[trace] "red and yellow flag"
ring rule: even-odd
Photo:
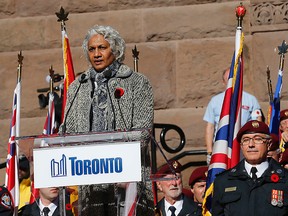
[[[63,122],[64,116],[64,112],[66,104],[67,95],[67,91],[69,86],[75,79],[75,77],[73,65],[71,52],[69,42],[69,40],[65,29],[63,29],[62,32],[62,40],[63,54],[64,72],[64,82],[62,100],[62,111],[61,122]]]

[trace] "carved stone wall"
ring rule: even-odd
[[[269,25],[276,24],[287,23],[287,19],[288,17],[287,13],[288,9],[288,4],[286,1],[280,2],[272,2],[274,1],[268,2],[270,1],[262,2],[258,3],[256,0],[256,2],[251,4],[251,8],[252,14],[251,24],[252,26],[263,25]]]

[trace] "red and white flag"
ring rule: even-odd
[[[129,182],[126,188],[125,203],[124,212],[124,216],[134,216],[136,215],[136,211],[137,197],[137,183],[135,182]]]
[[[51,92],[49,94],[49,100],[48,111],[45,123],[44,125],[43,134],[48,135],[54,134],[55,132],[56,127],[55,120],[55,109],[54,98],[54,94],[55,93]]]
[[[19,135],[20,121],[20,100],[21,86],[21,82],[18,82],[14,91],[13,103],[12,110],[12,115],[10,129],[10,135],[8,145],[8,151],[6,168],[6,172],[5,185],[12,197],[12,201],[14,207],[16,210],[19,204],[19,188],[18,167],[18,154],[19,150],[18,145],[16,139]]]

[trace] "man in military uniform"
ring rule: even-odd
[[[190,176],[189,181],[189,185],[193,194],[193,200],[197,206],[198,208],[197,214],[194,214],[201,216],[202,214],[202,205],[205,194],[206,184],[208,169],[207,165],[203,167],[199,167],[193,170],[193,171]]]
[[[212,203],[212,216],[223,215],[237,215],[241,216],[246,215],[259,215],[263,216],[280,215],[288,215],[288,201],[287,197],[288,191],[287,183],[288,179],[288,172],[277,162],[273,159],[267,159],[267,153],[269,145],[271,145],[271,139],[268,126],[263,122],[253,120],[246,123],[239,131],[237,135],[237,140],[240,144],[244,159],[237,164],[234,168],[224,171],[215,178],[214,185],[214,189]]]
[[[282,141],[281,139],[280,143],[282,153],[284,150],[283,148],[287,148],[288,146],[288,109],[283,109],[285,110],[281,110],[280,114],[280,118],[279,129],[281,133],[281,137]]]
[[[156,207],[159,211],[156,215],[160,215],[167,216],[185,216],[194,215],[197,211],[197,205],[193,201],[193,200],[188,197],[184,195],[182,190],[183,188],[181,172],[181,164],[177,161],[174,160],[170,161],[162,167],[161,167],[156,174],[161,180],[156,182],[158,189],[162,192],[164,196],[158,203]]]

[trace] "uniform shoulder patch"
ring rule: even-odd
[[[10,193],[4,192],[1,196],[1,201],[0,205],[8,209],[11,209],[12,207],[11,198],[9,194]]]

